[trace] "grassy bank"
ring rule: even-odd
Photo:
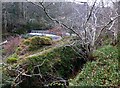
[[[114,47],[110,45],[106,45],[108,46],[103,46],[103,47],[99,49],[94,52],[94,56],[98,57],[96,59],[96,61],[88,62],[85,64],[82,70],[74,79],[70,79],[70,86],[118,86],[119,84],[119,79],[120,79],[118,67],[118,52],[117,47]]]

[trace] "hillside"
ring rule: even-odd
[[[24,2],[3,2],[2,5],[2,40],[0,43],[0,47],[1,47],[0,51],[2,59],[0,61],[0,70],[1,80],[0,87],[3,88],[77,88],[75,87],[82,88],[97,88],[101,87],[110,88],[120,88],[120,81],[119,83],[120,75],[119,63],[120,55],[120,35],[119,30],[120,22],[120,10],[119,12],[120,5],[120,1],[116,1],[112,0],[109,1],[99,0],[82,2],[78,0],[74,0],[71,2],[65,1],[67,2],[34,2],[30,1]]]
[[[64,84],[66,83],[58,83],[62,81],[59,80],[61,79],[66,82],[67,80],[68,79],[76,74],[82,67],[85,62],[82,58],[83,57],[79,57],[79,55],[69,46],[68,45],[70,42],[71,38],[65,38],[61,40],[50,46],[46,46],[46,50],[44,46],[44,49],[40,48],[39,50],[30,52],[30,54],[24,54],[24,56],[18,56],[18,57],[17,62],[13,61],[13,59],[11,59],[11,57],[7,60],[9,60],[8,66],[4,68],[5,73],[9,74],[6,81],[6,78],[4,78],[3,83],[5,83],[4,87],[5,86],[7,86],[7,80],[12,78],[11,82],[10,80],[10,85],[13,79],[15,82],[16,86],[20,86],[18,87],[22,88],[29,85],[26,83],[28,79],[24,80],[22,78],[23,82],[18,82],[20,81],[20,77],[30,75],[31,80],[35,80],[38,81],[39,80],[34,77],[34,75],[39,77],[40,74],[43,77],[39,79],[44,82],[43,83],[42,85],[40,81],[39,83],[41,84],[32,84],[30,85],[35,87],[35,88],[39,87],[43,85],[44,86],[46,85],[51,86],[49,85],[54,84],[54,81],[57,80],[57,83],[61,85],[59,86],[69,86]],[[24,72],[21,75],[19,74],[20,69]],[[50,77],[47,81],[46,76],[49,77],[47,76],[51,75]],[[12,58],[17,58],[13,54]],[[51,76],[52,76],[56,77],[53,79],[52,80]],[[44,77],[45,77],[46,81],[43,80]],[[18,81],[16,81],[14,80],[17,79]],[[60,77],[59,78],[59,79],[56,78]],[[40,69],[40,73],[39,72]],[[16,77],[15,79],[14,78],[15,77]],[[10,68],[12,69],[9,69]],[[8,86],[9,88],[9,85]]]
[[[120,77],[119,74],[118,55],[118,51],[117,47],[114,47],[110,45],[106,45],[108,46],[103,46],[103,47],[99,49],[94,52],[94,55],[97,56],[96,60],[91,62],[87,62],[84,66],[82,70],[74,79],[70,79],[70,86],[84,86],[82,87],[87,86],[85,87],[90,86],[106,86],[110,87],[108,86],[114,87],[112,86],[116,87],[115,86],[117,87],[119,85],[119,81]]]

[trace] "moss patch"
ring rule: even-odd
[[[12,55],[7,58],[7,63],[10,64],[16,63],[18,60],[18,56],[15,54]]]

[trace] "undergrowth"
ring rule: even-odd
[[[52,74],[56,75],[56,74],[64,78],[69,78],[72,74],[73,76],[75,72],[74,72],[77,68],[77,70],[81,68],[79,67],[85,62],[83,61],[82,63],[82,58],[77,58],[80,56],[75,52],[73,51],[71,47],[59,47],[57,48],[56,48],[49,52],[45,52],[44,54],[36,56],[33,56],[28,58],[31,64],[29,65],[29,69],[32,70],[33,70],[33,66],[38,64],[39,65],[43,63],[44,61],[44,63],[41,67],[41,73],[44,74],[48,72],[48,73],[50,72]]]
[[[108,46],[103,46],[103,47],[99,49],[94,52],[94,56],[98,57],[95,59],[97,59],[96,61],[88,62],[85,64],[82,70],[74,79],[70,79],[70,86],[117,86],[119,83],[119,79],[120,79],[119,75],[118,60],[118,51],[116,47],[114,45],[114,47],[110,45],[106,45]]]

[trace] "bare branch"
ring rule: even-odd
[[[113,19],[112,19],[106,24],[105,25],[100,31],[97,37],[95,42],[98,40],[103,30],[110,24],[119,17],[120,17],[120,15],[117,16]]]
[[[90,18],[92,15],[93,10],[97,1],[98,0],[95,0],[95,1],[91,9],[90,8],[90,12],[86,21],[84,25],[85,27],[87,23],[90,19]]]

